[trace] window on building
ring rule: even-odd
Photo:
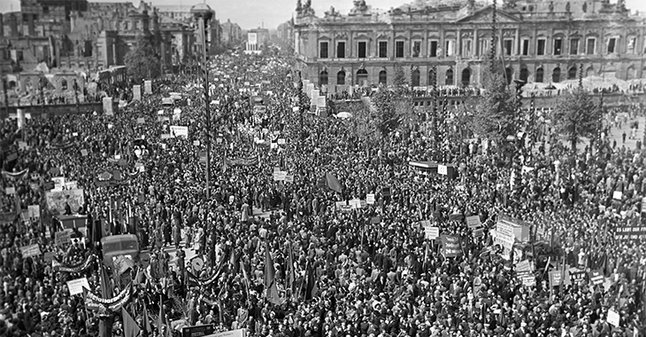
[[[618,39],[614,38],[610,38],[608,41],[607,49],[607,53],[610,54],[615,53],[616,41]]]
[[[536,70],[535,81],[535,82],[539,83],[543,83],[544,79],[544,72],[543,68],[539,68]]]
[[[468,40],[463,40],[463,47],[462,56],[467,57],[471,57],[472,55],[472,40],[466,39]]]
[[[433,67],[428,73],[428,85],[431,86],[436,86],[437,84],[437,78],[436,71]]]
[[[524,39],[523,41],[522,39],[522,55],[524,56],[528,56],[529,54],[529,41],[528,39]]]
[[[489,45],[489,40],[487,39],[480,39],[479,42],[479,55],[485,55],[489,52],[489,48],[488,43]]]
[[[319,75],[319,86],[326,85],[328,84],[328,72],[324,70]]]
[[[510,56],[512,55],[513,47],[513,40],[509,39],[505,39],[504,42],[504,49],[505,55]]]
[[[337,46],[336,53],[337,58],[345,58],[345,43],[344,41],[342,42],[337,42]]]
[[[540,56],[545,55],[545,46],[546,40],[544,39],[539,39],[537,42],[537,52],[536,54]]]
[[[448,69],[446,72],[445,77],[445,85],[453,85],[454,81],[454,76],[453,71],[452,69]]]
[[[346,76],[345,71],[342,70],[337,73],[337,85],[345,85],[345,80]]]
[[[63,90],[67,90],[68,88],[68,84],[67,80],[63,79],[62,78],[61,85],[61,89]]]
[[[528,69],[526,68],[521,68],[520,70],[519,79],[522,81],[526,82],[528,81],[529,73]]]
[[[562,49],[562,40],[561,38],[558,38],[554,39],[554,44],[553,55],[561,55]]]
[[[555,67],[557,68],[553,69],[552,81],[553,83],[557,83],[560,82],[561,76],[561,71],[559,67]]]
[[[465,68],[462,72],[462,78],[461,80],[462,86],[466,87],[469,86],[471,77],[471,71],[469,68]]]
[[[388,45],[387,41],[379,41],[379,45],[378,43],[379,48],[378,53],[378,57],[383,58],[387,58],[388,56],[388,49],[387,45]]]
[[[446,40],[445,43],[446,53],[444,54],[448,57],[453,56],[454,54],[455,41],[453,40]]]
[[[319,45],[319,58],[324,59],[328,58],[328,42],[320,42]]]
[[[432,41],[431,40],[429,50],[430,48],[429,55],[431,57],[437,57],[438,41]]]
[[[366,58],[367,46],[367,42],[363,41],[359,42],[358,43],[358,57],[361,58]]]
[[[416,87],[420,86],[420,71],[417,69],[415,69],[411,74],[411,83],[412,87]]]
[[[635,54],[636,48],[636,37],[631,37],[627,39],[627,49],[626,49],[628,54]]]
[[[595,54],[596,44],[596,39],[594,38],[589,38],[587,39],[586,54],[591,55]]]
[[[577,78],[577,67],[574,65],[568,69],[568,73],[567,76],[568,80],[572,80]]]
[[[421,41],[417,40],[412,42],[412,57],[416,57],[414,58],[420,57],[421,49]]]
[[[570,43],[569,54],[572,55],[576,55],[578,54],[579,44],[579,39],[577,38],[572,38],[571,40],[570,38]]]
[[[387,85],[387,72],[385,70],[381,70],[379,74],[379,83],[385,85]]]
[[[404,56],[404,41],[396,41],[395,44],[395,57],[398,58],[403,58]]]

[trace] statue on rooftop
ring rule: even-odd
[[[353,14],[364,13],[368,11],[368,7],[365,0],[354,0],[354,8],[351,9],[350,13]]]

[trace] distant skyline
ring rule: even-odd
[[[216,18],[224,23],[227,19],[239,24],[243,29],[262,27],[270,29],[274,29],[280,24],[290,19],[295,10],[296,0],[220,0],[206,0],[206,3],[216,11]],[[353,6],[353,0],[312,0],[312,4],[317,16],[322,16],[324,12],[329,10],[330,6],[334,6],[339,13],[346,14]],[[413,0],[366,0],[367,4],[371,7],[385,10],[413,2]],[[149,0],[145,2],[152,2],[154,6],[182,6],[189,7],[203,0]],[[629,9],[646,13],[646,0],[626,0],[626,4]],[[16,8],[20,0],[0,0],[0,12],[8,11],[11,7]],[[90,0],[90,2],[134,2],[125,0]],[[134,0],[137,4],[140,0]],[[611,0],[614,4],[617,0]]]

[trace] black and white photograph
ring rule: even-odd
[[[646,0],[0,0],[0,337],[646,337]]]

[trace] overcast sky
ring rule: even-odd
[[[228,19],[239,24],[244,29],[253,28],[261,26],[272,29],[281,23],[290,19],[295,8],[296,0],[205,0],[216,12],[216,17],[222,22]],[[345,15],[353,4],[353,0],[312,0],[313,6],[319,17],[332,6]],[[387,9],[412,2],[412,0],[366,0],[367,4],[379,9]],[[154,5],[181,5],[189,7],[203,0],[145,0],[148,2],[152,1]],[[626,0],[627,7],[632,10],[638,10],[646,13],[646,0]],[[7,11],[15,2],[19,4],[20,0],[0,0],[0,12]],[[89,0],[103,2],[132,2],[124,0]]]

